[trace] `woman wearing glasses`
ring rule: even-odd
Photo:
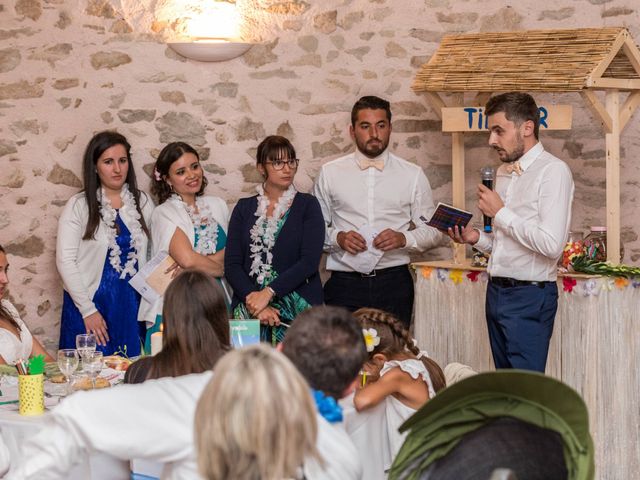
[[[232,306],[234,318],[257,318],[262,322],[261,339],[276,345],[283,339],[287,327],[299,313],[313,305],[323,303],[322,288],[318,270],[324,239],[324,222],[318,201],[312,195],[296,192],[293,182],[299,163],[294,148],[286,138],[279,136],[269,136],[260,143],[257,150],[257,168],[266,181],[257,188],[258,195],[239,200],[231,215],[225,259],[225,275],[234,291]]]

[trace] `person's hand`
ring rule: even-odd
[[[470,227],[467,228],[463,227],[458,227],[457,225],[452,228],[448,228],[447,233],[450,238],[456,243],[473,245],[479,241],[480,235],[479,231],[477,229]]]
[[[254,315],[260,312],[266,308],[273,297],[272,291],[268,287],[261,290],[249,293],[246,298],[245,301],[247,308],[252,315]]]
[[[176,261],[170,267],[166,269],[164,273],[172,273],[171,278],[171,279],[175,279],[177,275],[181,272],[181,268]]]
[[[375,238],[373,242],[373,246],[383,251],[387,251],[395,249],[404,247],[406,244],[406,239],[403,233],[392,230],[387,228],[378,234]]]
[[[97,344],[102,346],[106,345],[109,340],[109,336],[107,330],[107,326],[105,321],[102,316],[99,312],[94,312],[94,313],[83,319],[85,324],[86,332],[88,334],[95,334]]]
[[[280,319],[278,310],[272,307],[267,307],[257,314],[257,319],[263,324],[272,326],[276,326],[280,324]]]
[[[498,194],[494,190],[490,189],[480,183],[478,186],[478,206],[484,215],[489,217],[494,218],[500,209],[504,207],[504,203]]]
[[[355,255],[358,253],[363,252],[367,250],[366,242],[364,238],[357,232],[352,230],[353,231],[346,232],[342,231],[338,233],[337,238],[337,242],[340,247],[341,248],[351,254]]]

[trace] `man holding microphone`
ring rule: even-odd
[[[482,251],[491,252],[488,268],[489,277],[486,298],[486,316],[492,353],[496,368],[517,368],[544,372],[557,306],[557,261],[561,254],[569,231],[574,185],[570,169],[564,162],[547,152],[538,140],[539,114],[537,105],[529,93],[511,92],[491,97],[485,107],[490,135],[488,144],[497,151],[502,164],[498,169],[495,191],[478,184],[478,206],[484,215],[493,218],[493,233],[485,233],[473,228],[449,229],[449,236],[456,242],[469,244]]]

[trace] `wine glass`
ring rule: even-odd
[[[92,388],[95,388],[95,382],[96,378],[101,371],[103,367],[103,353],[100,351],[94,351],[87,354],[83,359],[84,371],[91,377],[92,381]]]
[[[94,334],[77,334],[76,337],[76,347],[78,352],[80,356],[83,360],[83,369],[84,367],[84,359],[88,354],[96,351],[96,338]]]
[[[66,392],[68,392],[69,388],[70,378],[73,373],[78,367],[79,362],[78,353],[75,349],[62,349],[58,351],[57,358],[57,364],[61,373],[65,376]]]

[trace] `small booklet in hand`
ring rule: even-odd
[[[422,221],[426,224],[446,233],[448,228],[452,228],[457,225],[459,227],[466,227],[473,215],[472,213],[440,202],[437,206],[435,211],[430,220],[427,221],[424,217],[420,217]]]

